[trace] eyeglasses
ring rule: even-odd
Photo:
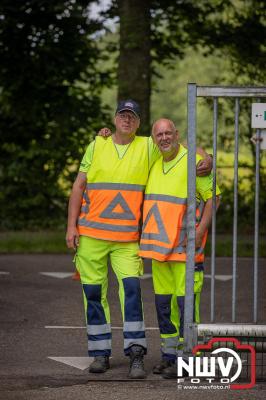
[[[117,113],[117,115],[121,120],[125,120],[127,119],[132,122],[134,122],[138,119],[137,116],[136,117],[133,113],[119,112],[121,113]]]

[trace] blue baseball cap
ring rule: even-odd
[[[139,119],[140,117],[140,107],[138,103],[133,100],[129,99],[130,100],[125,100],[119,101],[116,111],[116,114],[123,111],[130,111],[135,114]]]

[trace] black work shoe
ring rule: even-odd
[[[89,372],[92,373],[102,373],[106,372],[106,370],[110,368],[109,359],[109,357],[107,356],[96,356],[95,358],[94,356],[94,361],[92,363],[89,368]]]
[[[175,361],[174,365],[172,362],[172,365],[164,369],[163,368],[162,375],[165,380],[166,379],[177,379],[177,364]]]
[[[142,346],[137,345],[133,345],[130,349],[130,367],[128,377],[132,379],[142,379],[146,378],[146,373],[144,369],[144,360],[143,362],[144,354],[144,350]]]
[[[174,362],[174,360],[161,359],[160,363],[156,364],[153,368],[153,374],[162,374],[163,370],[168,367],[172,366]]]
[[[177,379],[177,364],[175,361],[175,363],[168,367],[163,370],[162,375],[164,379]],[[188,372],[187,371],[183,371],[183,373],[182,377],[186,377],[188,376]]]

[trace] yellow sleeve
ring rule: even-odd
[[[200,177],[196,176],[196,194],[197,198],[202,199],[205,203],[208,199],[212,198],[213,192],[213,173],[212,171],[209,175],[202,177]],[[196,165],[200,160],[204,158],[198,154],[196,154]],[[220,189],[217,183],[216,184],[216,195],[220,195],[221,193]]]
[[[87,173],[91,165],[93,156],[95,141],[92,141],[87,148],[85,153],[80,164],[79,172],[83,172]]]
[[[196,187],[197,197],[198,197],[202,198],[205,203],[208,199],[212,198],[213,192],[213,173],[211,172],[208,176],[200,177],[196,176]],[[219,186],[216,183],[216,195],[220,195],[221,193]]]
[[[152,137],[150,136],[148,140],[149,156],[149,170],[150,170],[154,163],[159,159],[161,155],[159,149],[155,143],[153,141]]]

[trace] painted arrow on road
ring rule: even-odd
[[[47,357],[47,358],[70,366],[78,369],[83,370],[87,369],[93,361],[95,359],[92,357]]]

